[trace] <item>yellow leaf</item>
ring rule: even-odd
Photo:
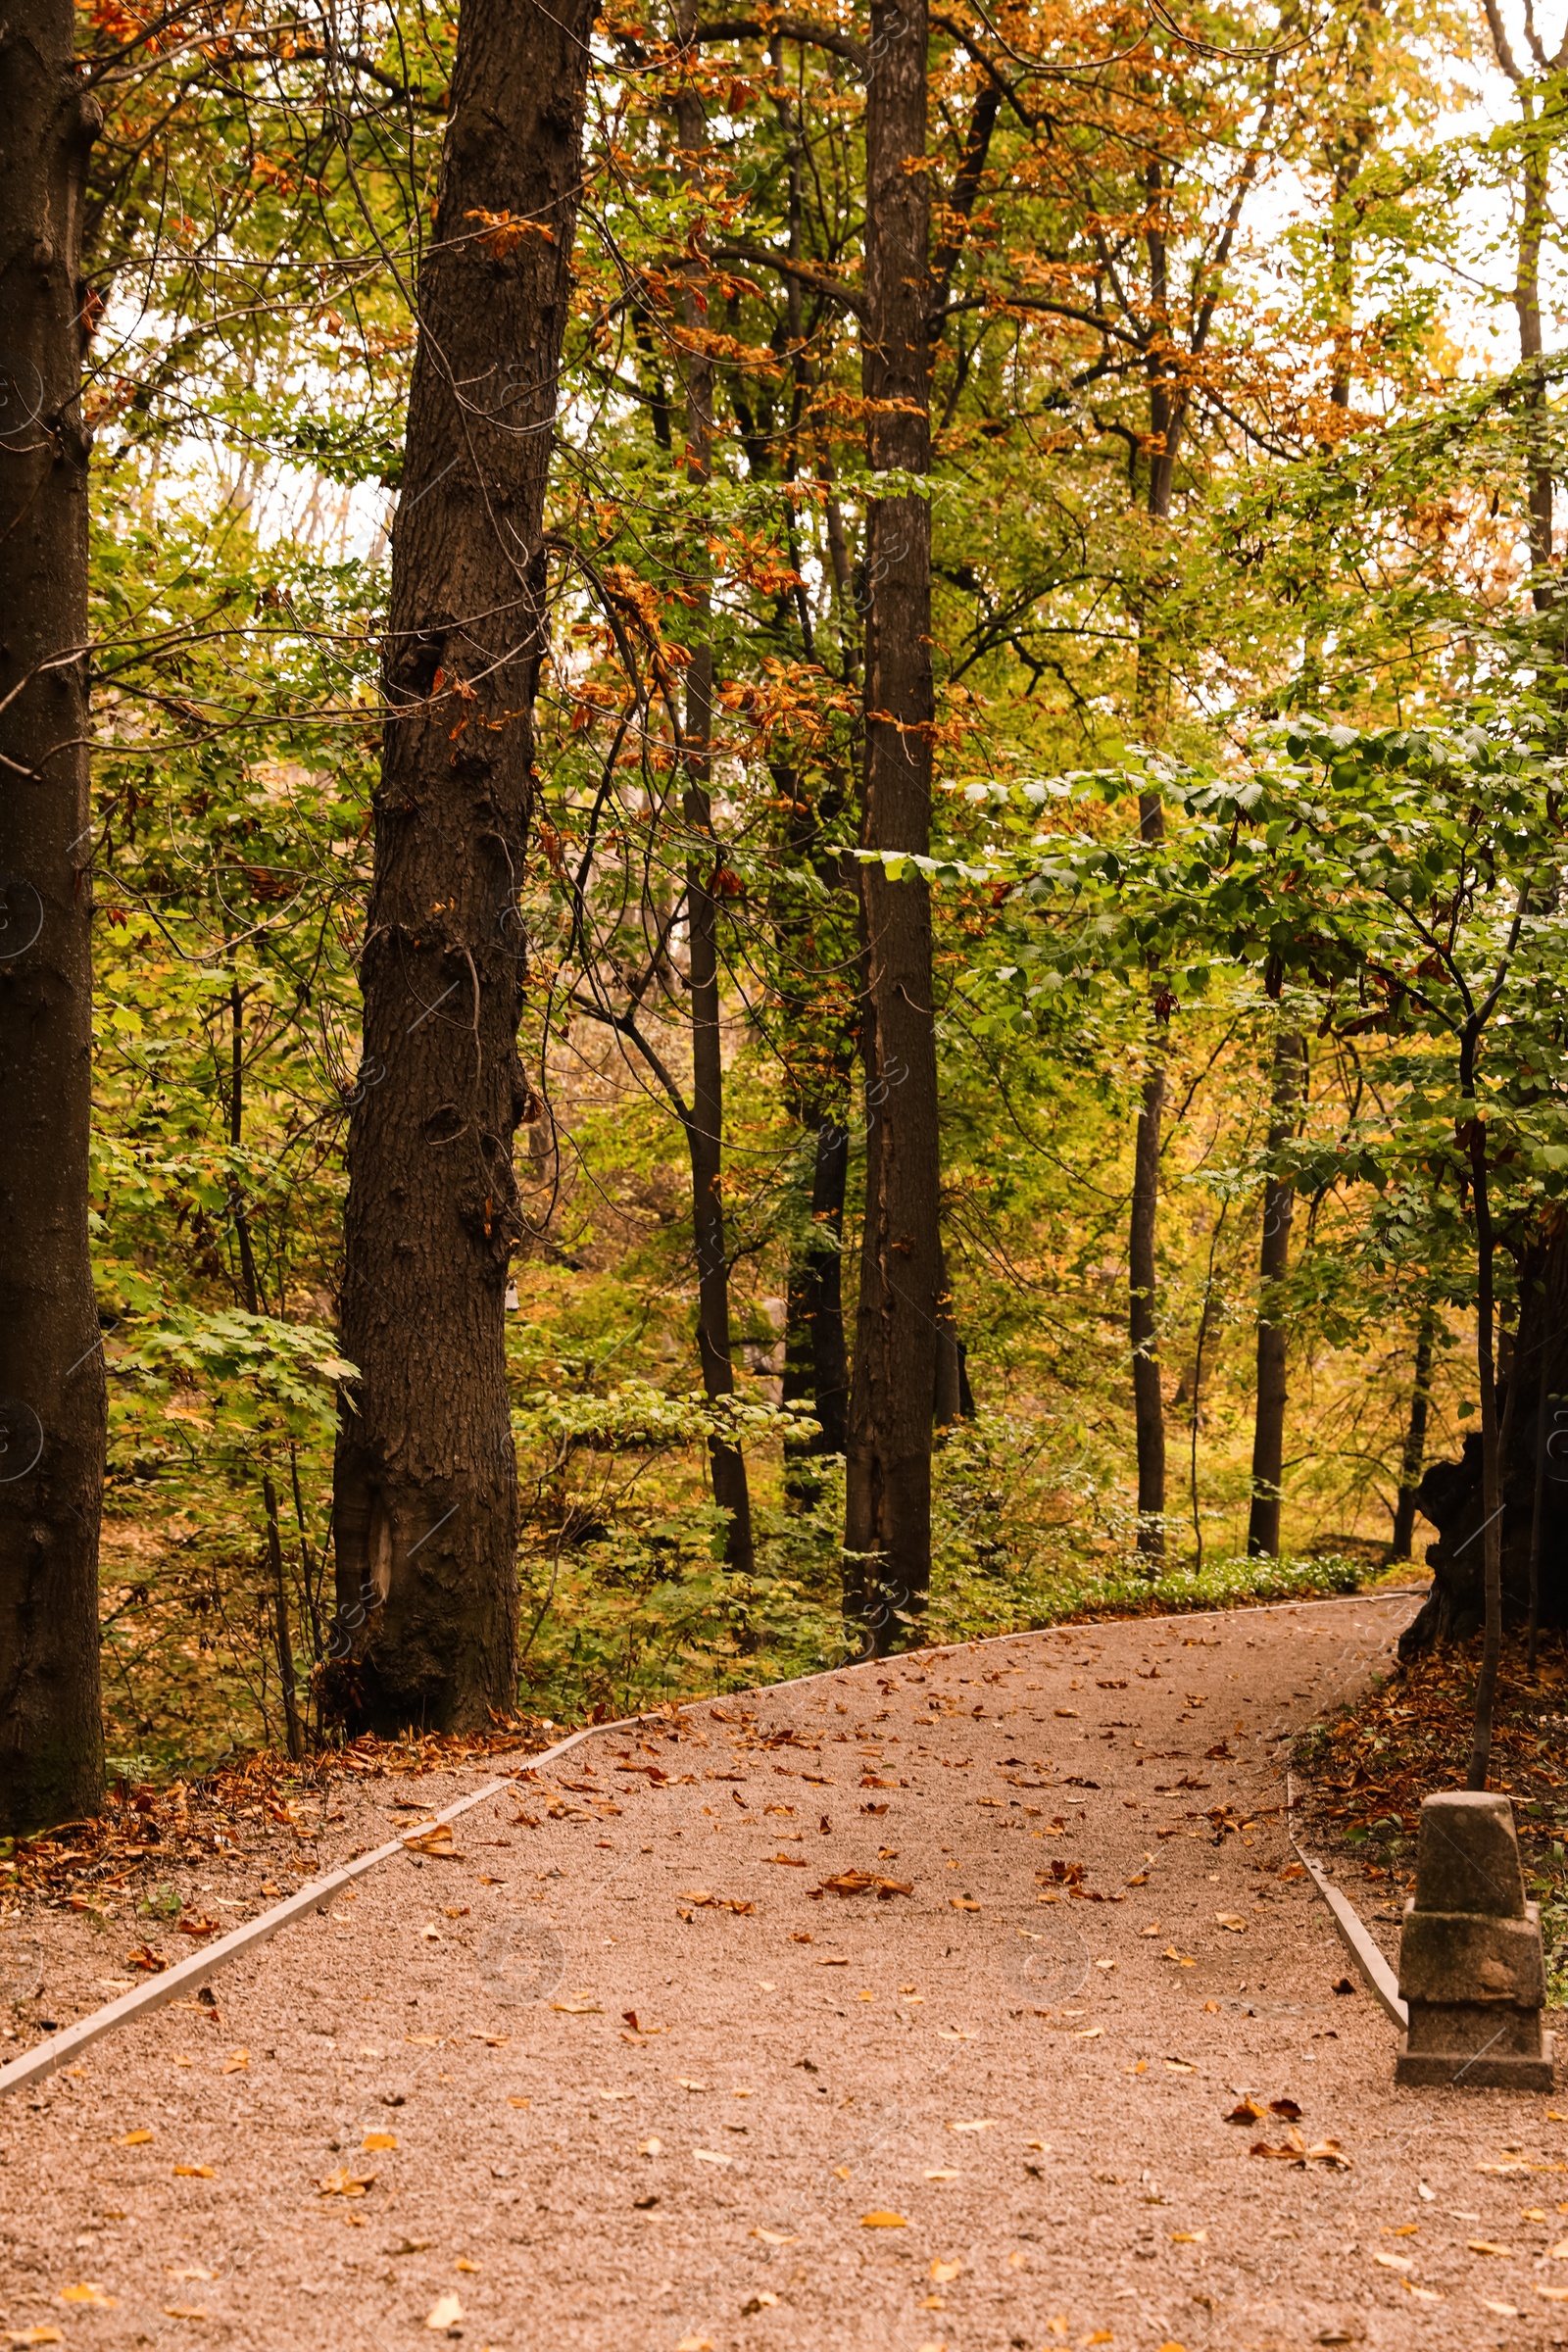
[[[367,2133],[362,2141],[362,2149],[369,2152],[397,2150],[398,2143],[396,2134],[386,2132],[371,2132]]]
[[[932,2169],[924,2171],[924,2177],[927,2180],[944,2181],[956,2180],[960,2177],[959,2172],[953,2170]]]
[[[963,2267],[960,2260],[944,2261],[939,2258],[930,2263],[929,2276],[933,2282],[940,2284],[950,2283],[960,2276]]]
[[[134,2146],[148,2143],[154,2138],[153,2130],[144,2128],[132,2131],[119,2137],[116,2143],[122,2146]]]
[[[507,2103],[514,2109],[524,2110],[529,2108],[531,2103],[528,2097],[515,2094],[508,2094]]]
[[[726,2169],[732,2166],[734,2160],[725,2154],[698,2147],[693,2150],[694,2159],[707,2164]]]
[[[997,2119],[980,2119],[966,2122],[950,2122],[948,2129],[956,2132],[964,2133],[979,2132],[989,2129],[997,2128]]]
[[[375,2179],[376,2175],[363,2176],[351,2175],[346,2168],[341,2168],[336,2174],[317,2180],[316,2185],[320,2194],[356,2197],[365,2195]]]
[[[1496,2257],[1508,2257],[1512,2251],[1506,2247],[1492,2241],[1475,2239],[1466,2241],[1467,2248],[1474,2253]]]
[[[65,2340],[60,2331],[48,2326],[40,2325],[22,2330],[7,2330],[7,2341],[14,2346],[38,2346],[52,2344],[62,2344]]]
[[[1518,2316],[1517,2308],[1502,2302],[1481,2297],[1482,2307],[1498,2316],[1512,2318]]]
[[[1245,1933],[1249,1924],[1244,1917],[1231,1913],[1215,1914],[1216,1923],[1230,1933]]]
[[[1385,2251],[1375,2252],[1373,2259],[1379,2266],[1400,2271],[1406,2271],[1411,2267],[1409,2258]]]
[[[61,2299],[68,2303],[107,2309],[118,2308],[118,2299],[107,2295],[99,2284],[92,2282],[82,2282],[62,2290]]]
[[[604,2014],[600,2005],[583,2001],[575,2001],[567,2002],[554,2001],[550,2004],[553,2010],[569,2015]]]
[[[1200,2229],[1196,2230],[1170,2232],[1173,2243],[1205,2243],[1207,2239],[1207,2230]]]
[[[217,2177],[215,2168],[203,2165],[176,2165],[172,2168],[173,2178],[198,2179],[210,2180]]]
[[[875,2211],[861,2217],[861,2226],[870,2229],[887,2229],[907,2227],[906,2217],[887,2211]]]
[[[460,2300],[456,2293],[449,2292],[440,2298],[426,2317],[424,2323],[426,2328],[432,2330],[444,2330],[460,2323],[464,2316]]]
[[[477,2274],[480,2270],[480,2265],[466,2258],[459,2257],[454,2266],[459,2273]]]
[[[753,2236],[771,2245],[780,2246],[799,2242],[796,2235],[778,2232],[758,2226],[750,2232]]]
[[[230,2051],[225,2058],[221,2071],[225,2075],[248,2070],[250,2062],[248,2048],[239,2047]]]

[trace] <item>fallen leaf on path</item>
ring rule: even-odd
[[[662,2153],[662,2142],[658,2136],[653,2136],[638,2144],[636,2152],[642,2155],[658,2155]]]
[[[420,1938],[434,1942],[441,1940],[441,1931],[432,1923],[426,1923],[419,1930]]]
[[[1067,1708],[1056,1708],[1054,1712],[1056,1716],[1063,1718],[1077,1718],[1078,1710]]]
[[[367,2152],[392,2151],[397,2149],[398,2143],[396,2135],[388,2132],[370,2132],[366,2134],[362,2141],[362,2149]]]
[[[792,1857],[778,1853],[770,1857],[763,1857],[764,1861],[775,1865],[805,1869],[808,1867],[806,1857]]]
[[[1444,2299],[1440,2292],[1426,2288],[1420,2287],[1407,2278],[1401,2278],[1399,2283],[1405,2291],[1420,2300],[1430,2303],[1438,2303]]]
[[[121,2135],[115,2143],[126,2147],[145,2144],[153,2140],[154,2134],[152,2129],[141,2128]]]
[[[1244,1917],[1231,1913],[1215,1914],[1216,1923],[1230,1933],[1245,1933],[1249,1924]]]
[[[455,2268],[458,2272],[467,2274],[478,2274],[481,2268],[479,2264],[465,2257],[459,2257],[455,2264]]]
[[[760,2290],[742,2305],[742,2316],[753,2316],[763,2309],[776,2306],[779,2299],[775,2293],[765,2290]]]
[[[507,2104],[514,2109],[524,2110],[529,2108],[531,2103],[528,2097],[516,2094],[507,2094]]]
[[[62,2344],[65,2340],[59,2329],[42,2325],[32,2327],[24,2330],[7,2330],[7,2341],[14,2346],[38,2346],[50,2344]]]
[[[1196,2072],[1195,2066],[1188,2062],[1181,2061],[1168,2056],[1161,2061],[1169,2071],[1178,2074],[1192,2074]]]
[[[1102,2034],[1103,2028],[1096,2026],[1094,2027],[1074,2029],[1074,2037],[1086,2038],[1099,2037]]]
[[[190,2266],[184,2268],[168,2270],[166,2275],[177,2280],[211,2282],[218,2275],[200,2266]]]
[[[1378,2251],[1373,2255],[1374,2262],[1381,2267],[1406,2272],[1411,2266],[1410,2258],[1384,2251]]]
[[[204,2165],[184,2165],[176,2164],[172,2168],[173,2177],[178,2178],[210,2180],[217,2177],[215,2168]]]
[[[1175,2231],[1170,2233],[1172,2243],[1207,2243],[1207,2230],[1200,2229],[1193,2231]]]
[[[674,2352],[714,2352],[711,2339],[689,2334],[678,2341]]]
[[[197,2322],[206,2322],[209,2318],[209,2314],[204,2307],[194,2306],[162,2306],[164,2316],[178,2320]]]
[[[110,2309],[118,2307],[118,2299],[106,2294],[102,2287],[94,2282],[82,2282],[62,2290],[61,2299],[67,2303],[98,2308]]]
[[[551,2008],[555,2011],[569,2015],[586,2015],[605,2014],[599,2004],[582,2001],[552,2001]]]
[[[335,2174],[316,2180],[315,2185],[322,2196],[334,2195],[353,2198],[365,2195],[375,2179],[375,2175],[352,2175],[345,2166]]]
[[[1519,2316],[1517,2308],[1505,2303],[1481,2297],[1482,2307],[1498,2316],[1513,2318]]]
[[[978,1912],[981,1907],[978,1901],[964,1896],[949,1897],[950,1906],[959,1911]]]
[[[1171,1961],[1183,1967],[1191,1967],[1196,1965],[1196,1961],[1193,1957],[1180,1955],[1173,1946],[1167,1946],[1160,1956],[1163,1959]]]
[[[1550,2286],[1537,2282],[1536,2292],[1544,2299],[1561,2300],[1568,2300],[1568,2286]]]
[[[703,2093],[708,2091],[710,2086],[706,2081],[687,2078],[676,2078],[679,2085],[695,2093]]]
[[[248,2048],[236,2048],[227,2053],[221,2071],[225,2075],[248,2070],[250,2059]]]
[[[758,2225],[750,2234],[771,2245],[780,2246],[798,2242],[797,2235],[770,2230]]]
[[[469,1906],[454,1907],[446,1906],[443,1914],[449,1919],[454,1920],[469,1916],[470,1910]]]
[[[696,2161],[725,2169],[732,2167],[734,2159],[725,2154],[699,2147],[693,2149],[693,2156]]]
[[[939,2284],[951,2283],[961,2275],[963,2266],[960,2260],[945,2261],[938,2258],[932,2261],[929,2270],[929,2276],[932,2281]]]
[[[1240,2100],[1237,2106],[1226,2114],[1223,2120],[1232,2125],[1245,2125],[1263,2121],[1268,2112],[1267,2108],[1248,2095]]]
[[[1269,2102],[1269,2110],[1275,2115],[1292,2122],[1298,2121],[1303,2113],[1301,2106],[1292,2098],[1285,2096]]]
[[[216,1934],[220,1931],[220,1923],[204,1915],[193,1918],[181,1918],[176,1923],[176,1931],[194,1936],[201,1937]]]
[[[460,2323],[464,2316],[460,2300],[456,2293],[448,2293],[440,2298],[426,2317],[423,2324],[426,2328],[432,2330],[444,2330]]]
[[[470,2031],[468,2037],[479,2041],[490,2047],[498,2048],[509,2046],[512,2037],[508,2035],[474,2031]]]
[[[979,2132],[989,2129],[997,2128],[997,2119],[977,2119],[968,2121],[950,2122],[948,2128],[955,2132],[965,2133]]]
[[[956,2180],[961,2177],[957,2171],[943,2169],[927,2169],[923,2176],[927,2180],[940,2181],[946,2181]]]
[[[426,2048],[437,2048],[441,2046],[441,2037],[432,2035],[415,2035],[405,2034],[404,2039],[407,2044]]]
[[[1492,2241],[1473,2239],[1466,2241],[1467,2249],[1475,2254],[1496,2257],[1509,2257],[1512,2249]]]
[[[861,2216],[861,2227],[871,2229],[882,2229],[903,2228],[907,2226],[906,2218],[890,2211],[877,2211]]]
[[[126,1955],[126,1965],[152,1973],[162,1973],[170,1965],[166,1957],[145,1943],[134,1948]]]

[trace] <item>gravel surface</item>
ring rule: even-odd
[[[1288,1740],[1384,1663],[1415,1601],[1397,1595],[1046,1632],[869,1666],[594,1736],[551,1772],[460,1821],[451,1852],[400,1858],[215,1981],[217,2017],[194,2002],[131,2026],[36,2089],[0,2104],[0,2338],[111,2348],[206,2342],[382,2349],[457,2330],[469,2347],[956,2352],[1075,2348],[1568,2342],[1568,2132],[1547,2098],[1394,2088],[1395,2032],[1365,1992],[1337,1992],[1346,1965],[1326,1911],[1296,1873],[1283,1816]],[[473,1775],[422,1782],[434,1807]],[[1248,2095],[1263,2113],[1241,2127],[1224,2119]]]

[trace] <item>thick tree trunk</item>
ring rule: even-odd
[[[1521,1262],[1519,1278],[1519,1313],[1504,1409],[1500,1466],[1499,1575],[1504,1623],[1516,1628],[1529,1623],[1532,1540],[1539,1544],[1539,1620],[1546,1628],[1568,1626],[1568,1228],[1559,1228]],[[1459,1461],[1439,1460],[1426,1469],[1417,1492],[1418,1508],[1439,1532],[1424,1555],[1433,1573],[1433,1591],[1397,1645],[1406,1659],[1435,1643],[1472,1634],[1485,1618],[1485,1573],[1482,1444],[1479,1432],[1466,1438]],[[1536,1512],[1538,1432],[1544,1465],[1539,1525]]]
[[[1295,1185],[1272,1174],[1266,1183],[1260,1255],[1260,1300],[1256,1347],[1256,1391],[1248,1552],[1254,1556],[1276,1556],[1279,1550],[1284,1430],[1287,1400],[1287,1329],[1279,1304],[1279,1288],[1288,1270]],[[1295,1033],[1281,1032],[1276,1039],[1272,1084],[1273,1115],[1267,1137],[1271,1159],[1280,1153],[1295,1130],[1301,1074],[1302,1039]]]
[[[504,1307],[510,1254],[520,1230],[512,1158],[514,1133],[531,1098],[514,1049],[522,989],[510,915],[524,863],[531,809],[532,708],[547,630],[543,517],[559,369],[567,316],[593,0],[570,0],[555,11],[464,0],[434,236],[418,276],[420,334],[413,377],[384,668],[387,710],[375,823],[374,876],[362,972],[367,1083],[351,1123],[341,1338],[362,1376],[338,1445],[335,1504],[340,1704],[374,1728],[478,1726],[514,1703],[516,1490],[505,1365]]]
[[[1153,1562],[1163,1557],[1166,1467],[1163,1405],[1157,1337],[1157,1275],[1155,1258],[1161,1126],[1165,1089],[1164,1065],[1155,1063],[1146,1079],[1137,1125],[1129,1254],[1130,1302],[1129,1329],[1132,1356],[1138,1482],[1138,1550]]]
[[[6,1133],[0,1187],[0,1834],[24,1833],[96,1812],[104,1796],[96,1580],[106,1428],[105,1383],[88,1250],[88,1151],[91,1100],[91,840],[87,681],[88,437],[79,409],[85,289],[79,279],[82,187],[100,110],[75,82],[73,11],[58,0],[21,0],[0,40],[0,308],[7,349],[0,367],[0,1070]]]
[[[1413,1384],[1406,1434],[1401,1454],[1400,1481],[1396,1498],[1390,1562],[1410,1559],[1414,1525],[1423,1469],[1430,1405],[1430,1387],[1437,1327],[1434,1315],[1427,1309],[1418,1326]]]
[[[711,728],[713,677],[710,597],[705,574],[698,579],[684,711],[684,818],[693,847],[686,860],[690,1011],[693,1064],[693,1108],[686,1127],[693,1190],[695,1246],[699,1280],[698,1345],[705,1394],[712,1400],[734,1394],[730,1334],[729,1276],[722,1193],[723,1078],[718,911],[712,884],[719,858],[711,821]],[[686,339],[683,364],[687,392],[685,469],[689,485],[700,489],[711,483],[713,371],[706,351],[707,268],[699,258],[691,264],[684,301]],[[747,1468],[741,1448],[714,1437],[709,1446],[713,1500],[727,1513],[726,1555],[732,1567],[749,1573],[755,1561]],[[701,94],[689,86],[677,100],[677,130],[684,177],[698,177],[707,122]],[[694,0],[682,0],[680,37],[690,42],[697,26]]]
[[[842,1295],[842,1238],[849,1144],[848,1131],[834,1119],[814,1120],[808,1232],[790,1273],[786,1314],[783,1400],[812,1405],[819,1432],[808,1446],[786,1451],[786,1488],[793,1500],[815,1502],[822,1488],[809,1466],[812,1456],[841,1456],[846,1451],[849,1376]]]
[[[929,887],[918,873],[893,882],[878,862],[861,868],[860,902],[864,981],[860,1030],[868,1114],[865,1208],[848,1451],[845,1607],[853,1635],[880,1653],[897,1639],[899,1621],[923,1609],[930,1581],[930,1491],[939,1273],[939,1139]],[[873,0],[866,120],[864,392],[870,407],[869,463],[919,476],[929,472],[929,180],[925,170],[929,20],[925,0]],[[870,851],[926,853],[929,846],[933,761],[930,508],[922,496],[878,499],[868,520],[863,846]]]

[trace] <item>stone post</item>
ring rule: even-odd
[[[1399,1991],[1409,2008],[1406,2045],[1396,2061],[1396,2080],[1403,2084],[1552,2090],[1552,2037],[1543,2033],[1545,1986],[1539,1906],[1527,1902],[1511,1805],[1505,1797],[1482,1791],[1430,1795],[1420,1807],[1416,1892],[1405,1908],[1399,1954]]]

